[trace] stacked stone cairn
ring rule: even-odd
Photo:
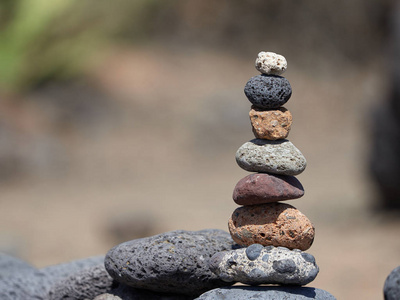
[[[197,231],[177,230],[121,243],[110,249],[106,255],[38,269],[13,257],[0,253],[0,300],[23,300],[27,299],[56,300],[64,299],[77,300],[89,299],[100,300],[153,300],[284,299],[288,300],[317,299],[336,299],[324,290],[303,286],[314,280],[318,272],[314,257],[304,251],[310,247],[314,238],[314,227],[305,215],[292,206],[278,201],[300,198],[304,193],[302,186],[294,176],[302,173],[307,163],[299,150],[286,139],[292,122],[292,115],[282,105],[288,101],[291,95],[290,83],[283,77],[278,76],[287,68],[286,60],[280,55],[261,52],[255,65],[263,74],[251,78],[245,88],[246,95],[253,104],[250,117],[256,139],[242,145],[236,155],[237,163],[245,170],[256,173],[245,177],[237,183],[233,195],[234,202],[242,206],[235,210],[229,222],[230,233],[217,229],[208,229]],[[393,287],[398,277],[392,276],[386,285],[387,295],[397,295]],[[238,282],[253,286],[231,286]],[[268,286],[256,286],[261,284],[272,284]]]
[[[306,166],[306,160],[300,151],[287,139],[292,123],[292,115],[283,105],[291,98],[292,90],[288,80],[280,75],[287,69],[287,62],[283,56],[270,52],[260,52],[255,63],[256,69],[262,73],[253,77],[248,81],[244,89],[245,94],[252,105],[249,115],[255,139],[243,144],[236,153],[236,161],[241,168],[252,173],[239,181],[233,190],[233,200],[241,206],[234,211],[228,223],[231,238],[243,248],[220,252],[212,257],[210,268],[223,280],[229,282],[238,282],[251,285],[270,284],[285,286],[280,288],[260,287],[255,292],[264,292],[265,299],[280,299],[279,292],[284,299],[301,299],[300,293],[307,293],[310,289],[297,287],[293,298],[288,298],[287,292],[293,291],[293,286],[303,286],[314,280],[320,271],[312,254],[304,252],[310,248],[314,240],[315,230],[309,219],[293,206],[280,201],[300,198],[305,194],[301,184],[295,176],[303,172]],[[331,294],[318,289],[319,294],[311,299],[335,299]],[[241,290],[243,297],[250,299],[254,293],[254,288],[247,291]],[[277,298],[265,296],[273,290]]]

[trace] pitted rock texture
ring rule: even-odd
[[[193,232],[180,230],[165,233],[151,237],[134,240],[120,244],[109,251],[106,256],[105,266],[110,275],[117,281],[135,288],[149,289],[156,292],[185,294],[192,296],[197,296],[206,291],[213,288],[227,285],[227,283],[219,279],[214,273],[209,270],[208,260],[217,252],[234,248],[234,243],[228,233],[218,229],[211,229]]]
[[[386,279],[385,281],[384,288],[384,299],[387,300],[396,300],[400,299],[400,266],[392,270],[392,271]]]
[[[292,120],[292,115],[286,108],[282,107],[276,110],[261,110],[253,105],[249,115],[252,127],[253,132],[256,138],[263,139],[271,140],[284,139],[288,136],[291,128]]]
[[[113,280],[106,271],[103,264],[85,269],[58,282],[53,286],[49,293],[49,300],[57,300],[62,299],[75,300],[92,299],[98,295],[107,292],[111,290],[113,286]]]
[[[280,76],[272,75],[268,75],[262,74],[253,77],[245,84],[244,92],[249,101],[255,106],[261,109],[276,109],[285,104],[291,97],[292,91],[289,81],[285,78]]]
[[[256,287],[244,286],[236,286],[230,287],[219,288],[206,292],[195,300],[244,300],[242,299],[251,300],[309,300],[313,299],[320,300],[336,300],[335,297],[326,291],[320,289],[309,287],[292,287],[288,286],[284,287],[268,286],[260,286]]]
[[[306,167],[306,160],[302,153],[289,141],[285,139],[281,140],[272,141],[260,139],[254,139],[243,144],[236,152],[236,163],[243,169],[250,172],[257,172],[284,175],[290,175],[294,176],[303,172]]]
[[[253,244],[245,249],[243,248],[235,250],[220,252],[214,255],[210,261],[210,269],[215,273],[223,280],[229,282],[239,282],[252,285],[265,284],[306,285],[315,279],[319,270],[312,255],[301,251],[297,249],[292,250],[282,247],[263,246],[259,244]]]
[[[12,264],[6,264],[10,267],[6,269],[8,274],[7,276],[0,270],[1,275],[0,282],[0,299],[5,300],[24,300],[28,299],[47,300],[49,291],[51,290],[56,283],[79,271],[92,266],[103,265],[104,257],[100,256],[70,262],[58,265],[55,265],[39,269],[27,267],[21,267],[22,265],[14,261]],[[13,270],[11,267],[13,265],[19,269]]]
[[[99,298],[100,299],[95,298],[94,300],[192,300],[194,296],[190,296],[179,294],[168,294],[155,292],[148,290],[143,289],[139,289],[127,286],[123,284],[119,284],[119,286],[106,294],[100,295],[105,299]]]
[[[287,68],[287,62],[284,56],[277,54],[273,52],[265,52],[263,51],[259,53],[257,58],[255,62],[255,66],[257,70],[264,74],[273,75],[280,75],[284,73]]]
[[[236,185],[233,192],[233,200],[240,205],[252,205],[268,203],[299,198],[304,195],[304,190],[301,184],[294,176],[280,175],[272,175],[264,173],[257,173],[255,174],[251,174],[241,179]]]
[[[315,230],[312,224],[308,218],[293,206],[283,203],[272,203],[239,207],[233,213],[228,223],[229,230],[234,241],[242,246],[249,246],[256,243],[266,246],[279,246],[286,247],[290,249],[295,249],[306,250],[310,248],[313,242],[315,234]]]

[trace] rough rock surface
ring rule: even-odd
[[[249,246],[256,243],[266,246],[279,246],[286,247],[290,249],[295,249],[306,250],[310,248],[313,242],[315,233],[314,227],[307,217],[294,207],[285,203],[272,203],[240,207],[235,210],[228,222],[229,230],[234,241],[243,246]]]
[[[103,293],[105,294],[101,294],[95,297],[93,300],[122,300],[121,298],[112,294],[108,293]]]
[[[5,300],[15,300],[38,299],[48,300],[48,293],[57,282],[85,268],[101,264],[103,264],[104,257],[99,256],[52,266],[40,269],[32,268],[24,268],[18,271],[19,272],[10,271],[10,276],[1,278],[0,283],[0,299]]]
[[[2,253],[0,253],[0,280],[10,277],[19,273],[26,272],[33,272],[37,269],[31,265],[24,261],[12,256]]]
[[[299,198],[304,195],[304,190],[302,185],[294,176],[280,175],[272,175],[264,173],[258,173],[254,174],[251,174],[241,179],[236,185],[233,192],[233,200],[240,205],[250,205],[261,204],[286,200]]]
[[[210,262],[210,269],[215,273],[223,280],[229,282],[239,282],[252,285],[265,284],[305,285],[314,280],[318,273],[319,269],[312,255],[301,251],[297,249],[292,250],[282,247],[263,246],[259,244],[253,244],[245,249],[243,248],[235,250],[220,252],[214,255]]]
[[[106,271],[103,264],[85,269],[58,282],[53,286],[49,293],[49,299],[52,300],[66,299],[71,300],[77,300],[92,299],[98,295],[107,292],[111,290],[113,286],[113,280]]]
[[[287,287],[265,286],[254,287],[246,286],[236,286],[230,287],[219,288],[206,292],[195,300],[244,300],[242,299],[251,300],[298,300],[309,300],[313,299],[322,300],[337,300],[334,296],[323,290],[310,287]]]
[[[281,140],[272,141],[260,139],[254,139],[243,144],[236,152],[236,163],[243,169],[250,172],[262,172],[281,175],[297,175],[303,172],[306,167],[306,159],[298,149],[289,141],[285,139]]]
[[[384,299],[387,300],[396,300],[400,299],[400,266],[392,270],[392,271],[386,279],[384,286]]]
[[[110,275],[117,281],[135,288],[149,289],[156,292],[185,294],[196,297],[205,291],[213,288],[228,285],[220,279],[208,268],[208,261],[215,252],[232,249],[235,245],[229,234],[221,230],[211,229],[193,232],[180,230],[169,232],[154,236],[125,242],[111,249],[106,256],[105,266]]]
[[[118,287],[110,291],[109,293],[97,296],[98,297],[93,300],[145,300],[192,300],[194,296],[188,296],[180,294],[171,294],[159,293],[148,290],[142,289],[138,289],[124,285],[125,284],[120,284]],[[102,296],[103,298],[99,297]]]
[[[251,123],[253,132],[256,138],[263,139],[271,140],[284,139],[288,136],[291,128],[292,120],[292,116],[290,112],[286,108],[282,107],[278,109],[274,110],[261,110],[254,106],[253,106],[249,113]]]
[[[280,75],[284,73],[287,68],[287,62],[284,56],[277,54],[273,52],[265,52],[263,51],[259,53],[257,58],[255,62],[255,66],[257,70],[264,74]]]
[[[291,97],[292,91],[289,81],[285,78],[280,76],[270,75],[261,74],[253,77],[246,83],[244,90],[245,95],[252,104],[261,109],[274,109],[278,108],[286,103]]]

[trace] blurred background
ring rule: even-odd
[[[235,184],[248,173],[237,166],[234,153],[245,142],[253,138],[248,114],[250,105],[242,90],[249,78],[258,74],[253,65],[259,51],[271,51],[284,55],[288,61],[288,69],[284,75],[292,84],[293,96],[285,106],[293,113],[294,121],[289,138],[309,161],[306,171],[298,177],[307,192],[303,198],[289,202],[309,217],[316,227],[316,239],[310,251],[316,258],[321,272],[311,286],[327,290],[340,299],[381,299],[385,277],[400,263],[399,215],[400,199],[400,60],[400,10],[395,0],[282,1],[140,0],[85,0],[1,0],[0,8],[0,250],[20,257],[39,267],[105,253],[113,246],[123,241],[176,229],[197,230],[208,228],[227,229],[227,221],[236,206],[231,197]]]

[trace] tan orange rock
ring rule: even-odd
[[[314,240],[315,230],[313,225],[307,217],[293,206],[283,203],[278,202],[256,205],[239,207],[233,213],[228,223],[230,233],[234,241],[242,246],[247,246],[257,243],[266,246],[282,246],[291,249],[299,249],[303,251],[310,248]]]
[[[263,139],[274,140],[281,139],[285,139],[288,135],[291,127],[292,121],[292,116],[290,112],[286,108],[282,107],[278,109],[274,110],[261,110],[253,106],[249,114],[250,119],[253,131],[256,138]]]

